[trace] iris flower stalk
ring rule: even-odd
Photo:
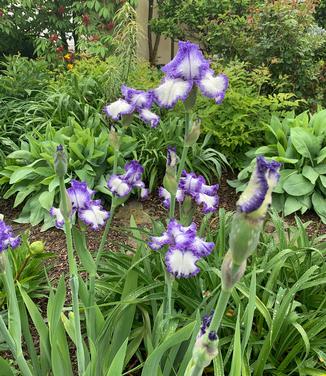
[[[265,217],[272,201],[272,192],[279,179],[279,173],[280,163],[273,161],[268,161],[263,157],[259,156],[256,161],[256,167],[245,190],[241,195],[237,203],[237,210],[233,218],[229,240],[229,249],[224,258],[221,270],[222,287],[215,310],[205,334],[198,339],[193,351],[193,355],[186,372],[185,376],[198,376],[202,375],[204,368],[209,365],[211,361],[217,354],[217,333],[219,329],[230,297],[234,286],[241,278],[245,271],[248,257],[254,252],[258,244],[260,235]]]
[[[85,357],[82,339],[80,322],[79,305],[78,301],[79,291],[78,271],[74,253],[72,235],[72,225],[70,219],[71,206],[69,202],[64,180],[65,175],[67,171],[67,158],[62,146],[63,145],[58,145],[54,163],[56,173],[59,179],[62,213],[64,220],[64,224],[68,257],[70,281],[72,293],[72,298],[74,318],[74,324],[76,339],[78,370],[79,375],[83,375],[85,371]]]

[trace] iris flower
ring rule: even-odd
[[[141,188],[141,198],[146,199],[148,195],[148,189],[145,188],[145,184],[142,180],[142,175],[144,170],[140,163],[134,160],[129,162],[125,165],[125,173],[121,175],[117,175],[115,174],[110,177],[107,184],[110,191],[117,196],[121,198],[126,196],[130,193],[133,188]]]
[[[151,125],[151,127],[156,128],[160,120],[159,116],[154,113],[150,111],[153,101],[153,93],[150,91],[145,92],[145,91],[138,90],[122,85],[121,90],[124,99],[120,99],[104,107],[105,113],[114,120],[119,120],[122,116],[126,115],[130,115],[134,113],[134,112],[138,112],[140,118],[145,122]]]
[[[280,176],[279,171],[281,164],[275,161],[267,161],[262,155],[256,158],[256,167],[245,190],[241,195],[237,203],[237,207],[240,212],[245,213],[253,217],[264,217],[272,201],[272,192],[275,187],[276,186]]]
[[[87,186],[86,182],[80,182],[76,180],[71,180],[71,187],[67,191],[72,207],[72,214],[77,213],[79,218],[86,224],[90,226],[93,230],[97,230],[104,225],[110,214],[102,208],[100,200],[93,200],[92,197],[95,193],[95,191],[93,191]],[[56,218],[56,228],[63,228],[64,224],[64,218],[60,209],[52,207],[50,210],[50,215]]]
[[[17,247],[20,243],[20,239],[19,236],[15,237],[10,226],[6,225],[6,224],[1,218],[0,221],[0,252],[1,252],[5,250],[9,247],[13,249]]]
[[[196,224],[194,223],[187,227],[180,225],[175,219],[171,219],[165,232],[163,232],[161,236],[153,236],[148,244],[152,250],[158,250],[167,244],[168,250],[165,255],[165,261],[168,272],[178,278],[188,278],[197,274],[200,270],[196,263],[202,258],[208,256],[212,251],[214,247],[214,243],[206,241],[196,235]]]
[[[197,44],[194,44],[188,41],[179,41],[179,48],[177,53],[173,60],[162,68],[166,76],[159,87],[153,90],[155,100],[161,107],[170,108],[174,107],[178,100],[185,101],[193,88],[198,87],[204,95],[215,100],[218,105],[223,101],[228,84],[228,78],[224,74],[214,75],[214,71],[210,67],[209,61],[205,59]]]
[[[204,177],[200,175],[197,176],[194,172],[188,173],[184,170],[182,173],[176,194],[176,200],[182,203],[186,195],[190,196],[195,200],[198,205],[203,205],[203,209],[202,209],[205,214],[216,211],[218,206],[219,200],[217,193],[218,188],[218,184],[212,185],[207,185]],[[159,189],[159,195],[163,200],[163,205],[167,208],[171,207],[170,206],[171,195],[165,188],[161,187]]]

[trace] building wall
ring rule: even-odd
[[[138,38],[138,55],[146,59],[149,59],[149,53],[147,33],[148,19],[148,0],[138,0],[137,13],[136,21],[138,22],[140,30]],[[171,59],[171,40],[161,37],[157,55],[156,64],[164,64],[168,63]],[[157,14],[156,8],[156,4],[154,2],[154,15]],[[153,45],[155,40],[155,35],[156,34],[152,33]],[[177,51],[177,46],[175,43],[175,51]]]

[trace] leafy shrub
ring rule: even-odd
[[[313,16],[315,5],[313,1],[292,2],[281,0],[274,1],[238,2],[204,1],[183,2],[172,0],[159,1],[159,16],[152,21],[154,31],[169,37],[177,39],[197,39],[209,55],[216,55],[230,62],[236,58],[248,62],[252,70],[263,65],[271,72],[271,82],[263,88],[268,93],[274,93],[275,86],[284,85],[283,90],[293,92],[300,97],[309,98],[314,105],[316,101],[322,102],[325,98],[325,88],[321,79],[325,57],[320,56],[319,49],[325,49],[326,41],[326,33],[315,32],[317,26]],[[318,9],[318,18],[322,19],[323,4]]]
[[[112,166],[113,149],[109,145],[108,131],[102,127],[88,128],[83,129],[75,120],[71,119],[70,125],[56,131],[52,126],[48,125],[45,133],[37,136],[30,135],[26,136],[27,141],[22,141],[21,148],[7,155],[5,168],[0,172],[0,184],[8,188],[4,194],[5,199],[15,195],[14,207],[25,203],[17,222],[35,225],[44,221],[43,230],[53,226],[54,222],[48,213],[55,201],[59,190],[59,181],[55,174],[53,163],[53,155],[58,144],[66,145],[69,155],[69,163],[70,179],[77,178],[86,182],[91,187],[101,184],[103,192],[106,179],[106,175]],[[123,157],[128,156],[135,147],[135,140],[127,135],[123,137],[121,149],[121,165],[125,164]]]
[[[242,62],[235,61],[223,68],[220,64],[216,64],[216,71],[223,71],[229,78],[229,87],[227,91],[223,106],[217,106],[210,100],[201,95],[197,100],[197,106],[198,115],[202,120],[203,128],[208,132],[212,133],[216,141],[216,149],[226,154],[232,165],[239,165],[239,159],[250,146],[258,144],[263,137],[265,126],[269,123],[272,113],[283,114],[299,106],[300,101],[295,99],[294,95],[290,93],[282,93],[270,95],[261,95],[261,87],[272,80],[267,69],[258,69],[251,72],[247,70],[247,64]]]
[[[265,155],[283,163],[283,168],[280,173],[281,177],[278,185],[274,191],[273,205],[279,210],[282,210],[285,216],[289,215],[300,210],[302,214],[308,210],[313,208],[325,224],[326,222],[326,110],[322,110],[312,116],[305,112],[297,116],[288,116],[282,120],[274,116],[266,131],[265,140],[265,145],[252,150],[246,154],[251,157],[258,155]],[[237,181],[230,184],[240,190],[243,188],[243,181],[247,179],[253,168],[254,160],[249,165],[240,172]]]

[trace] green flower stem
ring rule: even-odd
[[[186,370],[185,376],[201,376],[203,374],[204,368],[198,364],[196,364],[191,368],[192,369],[188,371]]]
[[[185,163],[188,152],[189,147],[186,143],[186,140],[188,136],[190,123],[190,115],[189,111],[185,111],[185,130],[184,141],[181,159],[179,165],[176,178],[177,186],[178,186],[181,176],[183,170],[185,166]],[[175,207],[176,195],[171,195],[171,200],[170,207],[169,218],[173,218],[175,213]]]
[[[79,375],[83,375],[85,371],[85,358],[81,332],[80,319],[78,297],[78,281],[77,266],[76,261],[74,257],[73,244],[71,229],[71,224],[69,216],[69,211],[68,200],[66,191],[65,187],[64,176],[59,177],[62,208],[62,213],[64,218],[65,226],[66,242],[68,254],[69,271],[70,277],[70,281],[72,292],[72,298],[74,318],[74,323],[76,339],[77,354],[77,358]]]
[[[116,207],[115,204],[115,199],[116,198],[112,197],[110,212],[110,216],[105,226],[105,227],[98,250],[97,251],[95,261],[95,265],[96,265],[94,274],[90,275],[89,288],[89,322],[90,322],[88,335],[90,340],[94,343],[96,339],[95,326],[95,314],[96,314],[94,306],[95,304],[95,281],[98,268],[104,249],[107,238],[111,225]],[[114,153],[114,161],[112,174],[116,174],[118,162],[119,152],[119,148],[115,146]]]

